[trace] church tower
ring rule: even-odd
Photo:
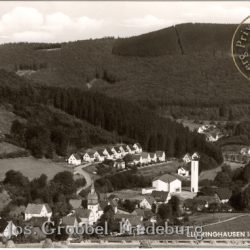
[[[97,214],[97,212],[99,208],[98,196],[96,192],[94,187],[94,183],[92,183],[91,188],[91,190],[87,197],[87,203],[88,209],[93,211],[95,215],[96,212]]]
[[[198,192],[198,188],[199,174],[199,158],[200,158],[198,154],[199,153],[194,153],[191,158],[192,158],[191,163],[191,192],[196,193]]]

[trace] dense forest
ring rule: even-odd
[[[135,102],[163,115],[177,117],[183,117],[188,116],[203,119],[238,119],[250,115],[249,102],[250,85],[248,81],[242,77],[235,67],[230,54],[230,45],[235,25],[217,24],[188,24],[179,25],[139,36],[126,39],[118,39],[110,38],[80,41],[58,44],[22,43],[0,45],[0,67],[9,71],[24,69],[23,76],[38,81],[41,85],[75,87],[85,90],[94,90],[112,97]],[[25,73],[26,68],[35,69],[33,72]]]
[[[124,138],[132,139],[141,143],[144,149],[149,151],[162,150],[166,151],[169,156],[174,156],[179,157],[188,152],[198,151],[202,154],[214,159],[217,163],[222,163],[222,155],[220,149],[211,143],[206,142],[205,137],[196,133],[191,132],[180,124],[165,118],[160,117],[151,111],[133,103],[115,98],[111,98],[96,92],[80,90],[75,88],[69,88],[47,87],[34,85],[29,81],[25,81],[11,73],[2,72],[2,76],[0,84],[0,97],[2,101],[9,102],[13,104],[18,115],[23,117],[28,116],[35,120],[44,121],[39,125],[47,128],[54,124],[46,119],[44,114],[39,117],[37,109],[27,109],[24,113],[24,106],[34,106],[35,103],[42,105],[49,105],[65,112],[70,115],[85,121],[95,126],[103,129]],[[40,141],[40,132],[38,134],[31,129],[27,135],[26,140],[28,144],[32,142],[30,147],[34,147],[33,142]],[[52,138],[56,138],[59,136],[52,136],[55,128],[58,135],[58,128],[53,127],[50,131],[50,139],[47,143],[51,142]],[[53,120],[53,116],[49,112],[45,112],[49,120]],[[42,136],[46,142],[46,136]],[[7,83],[12,81],[12,85]],[[48,126],[43,126],[44,122]],[[83,146],[84,142],[79,144]],[[35,131],[40,130],[36,128]]]

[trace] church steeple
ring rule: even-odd
[[[87,197],[88,203],[88,205],[94,205],[98,204],[98,196],[95,190],[94,183],[95,182],[92,182],[91,189],[91,190]]]

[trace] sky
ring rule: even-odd
[[[122,1],[116,2],[79,1],[73,2],[61,1],[44,1],[26,2],[18,1],[14,2],[8,1],[0,1],[0,43],[15,42],[58,42],[80,40],[92,38],[99,38],[107,36],[122,37],[127,37],[141,34],[160,29],[181,23],[194,22],[217,23],[239,23],[245,18],[250,15],[250,2],[164,2],[159,2],[155,1],[149,2]]]

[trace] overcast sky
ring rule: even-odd
[[[125,37],[136,35],[163,28],[179,23],[192,22],[229,23],[239,23],[246,17],[250,15],[250,2],[148,2],[64,2],[48,2],[8,2],[0,1],[0,43],[22,41],[51,42],[68,41],[92,38],[98,38],[106,36]]]

